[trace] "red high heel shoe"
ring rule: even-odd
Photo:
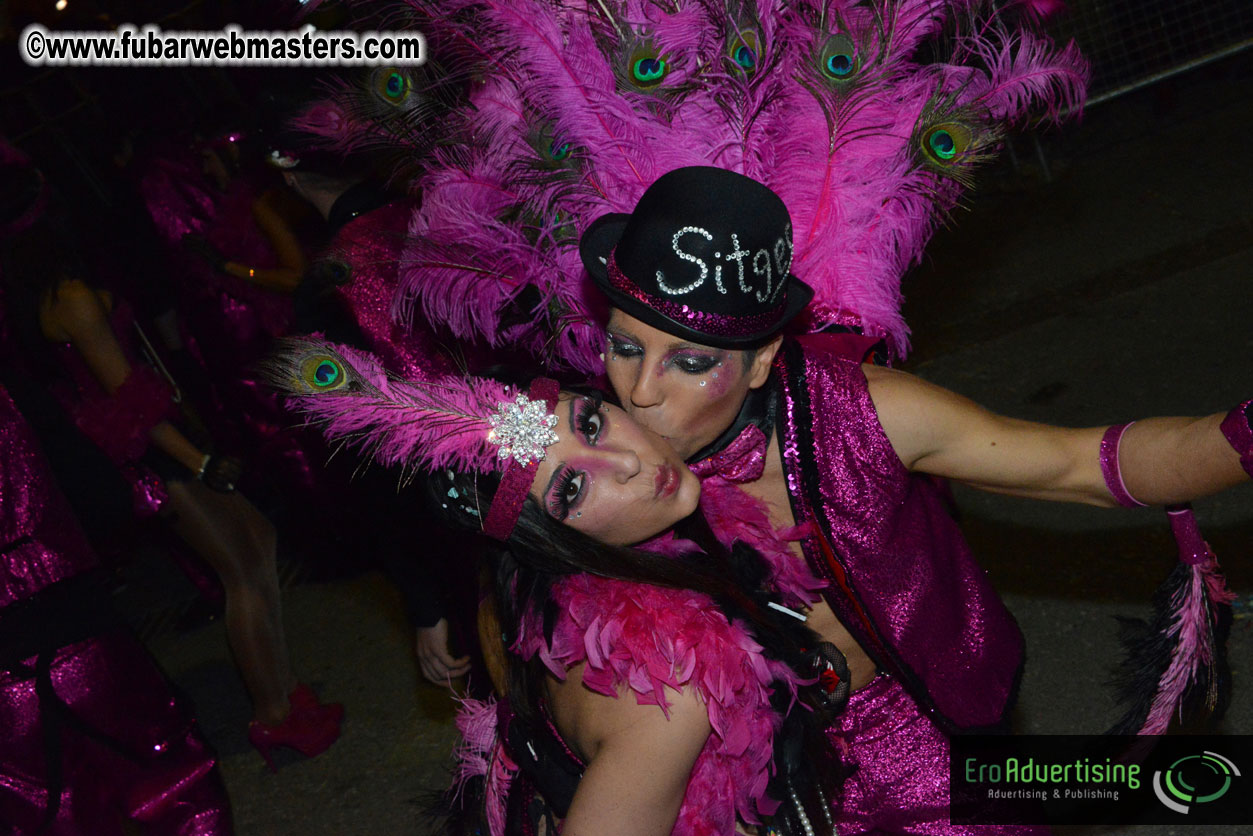
[[[250,723],[248,730],[249,741],[259,752],[272,772],[278,772],[270,750],[279,746],[286,746],[294,749],[307,757],[314,757],[327,749],[339,738],[344,709],[341,703],[321,704],[310,686],[299,684],[289,696],[290,710],[283,722],[277,725],[269,725],[254,721]]]

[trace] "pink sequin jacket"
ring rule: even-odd
[[[779,435],[787,484],[798,526],[815,525],[822,534],[801,540],[811,570],[829,584],[822,594],[839,618],[881,667],[897,677],[930,716],[949,730],[995,726],[1002,722],[1011,703],[1023,656],[1022,633],[971,553],[935,484],[926,476],[911,474],[899,459],[880,425],[860,363],[838,352],[824,336],[786,339],[775,361],[780,388]]]
[[[79,574],[97,565],[97,561],[60,491],[54,490],[37,443],[6,392],[0,387],[0,446],[5,452],[0,460],[0,558],[0,608],[24,599],[57,582]]]
[[[360,329],[368,344],[363,346],[380,357],[386,368],[412,380],[422,380],[457,371],[440,351],[432,333],[420,323],[412,326],[401,325],[392,316],[392,303],[397,290],[404,237],[402,233],[414,208],[414,200],[401,200],[383,206],[352,219],[339,230],[323,257],[341,262],[348,273],[347,280],[335,293],[345,311]]]

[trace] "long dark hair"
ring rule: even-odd
[[[678,558],[639,549],[606,544],[552,518],[529,496],[508,543],[489,550],[499,615],[506,647],[516,641],[523,616],[532,611],[540,613],[549,640],[558,614],[551,593],[553,582],[561,577],[581,573],[702,593],[710,597],[726,616],[745,625],[768,658],[784,662],[802,678],[812,678],[812,651],[821,643],[818,636],[794,618],[769,607],[770,595],[766,590],[767,566],[759,553],[738,541],[729,551],[721,545],[699,511],[675,526],[676,534],[697,544],[702,551]],[[805,815],[818,834],[828,832],[830,795],[838,788],[842,772],[834,747],[824,731],[832,718],[821,702],[802,692],[802,705],[789,708],[790,692],[786,687],[774,687],[772,704],[784,720],[774,742],[774,771],[768,791],[779,802],[798,797],[802,810],[783,803],[774,823],[785,833],[801,833],[806,829],[797,816]],[[438,512],[456,526],[477,532],[498,484],[498,477],[442,471],[433,475],[427,483]],[[534,723],[547,671],[537,658],[525,662],[507,653],[510,703],[514,711]]]
[[[40,310],[47,301],[55,301],[58,288],[67,279],[87,276],[85,261],[65,231],[67,224],[64,218],[49,214],[38,219],[28,228],[7,237],[0,245],[0,299],[4,303],[0,315],[7,323],[32,370],[46,373],[55,369],[49,348],[40,328]]]

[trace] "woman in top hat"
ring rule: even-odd
[[[733,834],[740,825],[768,821],[781,833],[829,833],[828,804],[836,764],[821,721],[840,704],[847,675],[837,652],[817,641],[790,609],[803,582],[742,545],[728,552],[693,514],[700,485],[670,447],[593,393],[559,392],[557,382],[539,377],[523,393],[490,380],[449,377],[414,382],[391,378],[371,355],[315,341],[289,341],[289,349],[274,361],[269,377],[330,435],[359,443],[380,463],[435,468],[433,498],[448,520],[495,540],[495,589],[508,656],[507,698],[494,705],[474,704],[463,716],[463,776],[473,776],[484,797],[488,833],[564,833]],[[631,547],[681,523],[676,530],[694,542],[665,538],[641,548]]]

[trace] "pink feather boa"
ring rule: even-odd
[[[118,390],[111,395],[84,402],[76,411],[76,423],[79,429],[101,448],[116,465],[137,460],[149,446],[148,433],[159,423],[177,415],[177,410],[172,400],[172,389],[167,382],[148,366],[136,365]]]
[[[811,524],[807,523],[783,529],[775,529],[769,519],[768,509],[763,501],[745,492],[735,483],[715,474],[702,480],[700,508],[721,543],[729,549],[736,540],[750,545],[762,555],[769,569],[768,587],[777,593],[786,605],[794,607],[808,607],[820,600],[820,592],[828,584],[811,573],[806,563],[791,551],[788,544],[810,534]]]
[[[799,681],[787,666],[764,658],[761,647],[741,624],[730,622],[706,595],[578,574],[561,580],[553,588],[553,599],[560,613],[550,642],[545,640],[541,615],[532,611],[525,617],[513,651],[527,660],[538,656],[554,676],[563,679],[572,667],[583,664],[582,682],[595,692],[617,698],[622,689],[630,689],[640,705],[657,705],[664,713],[669,707],[666,690],[695,689],[708,708],[712,732],[694,766],[674,829],[676,836],[733,836],[738,819],[754,825],[777,809],[778,803],[765,795],[772,765],[773,737],[781,721],[769,704],[772,681],[782,681],[794,694]],[[462,774],[486,774],[490,780],[502,753],[497,742],[490,752],[483,726],[494,716],[483,703],[470,703],[463,707],[459,724],[467,735],[460,753]],[[504,793],[495,792],[488,797],[488,820],[493,836],[503,824]]]

